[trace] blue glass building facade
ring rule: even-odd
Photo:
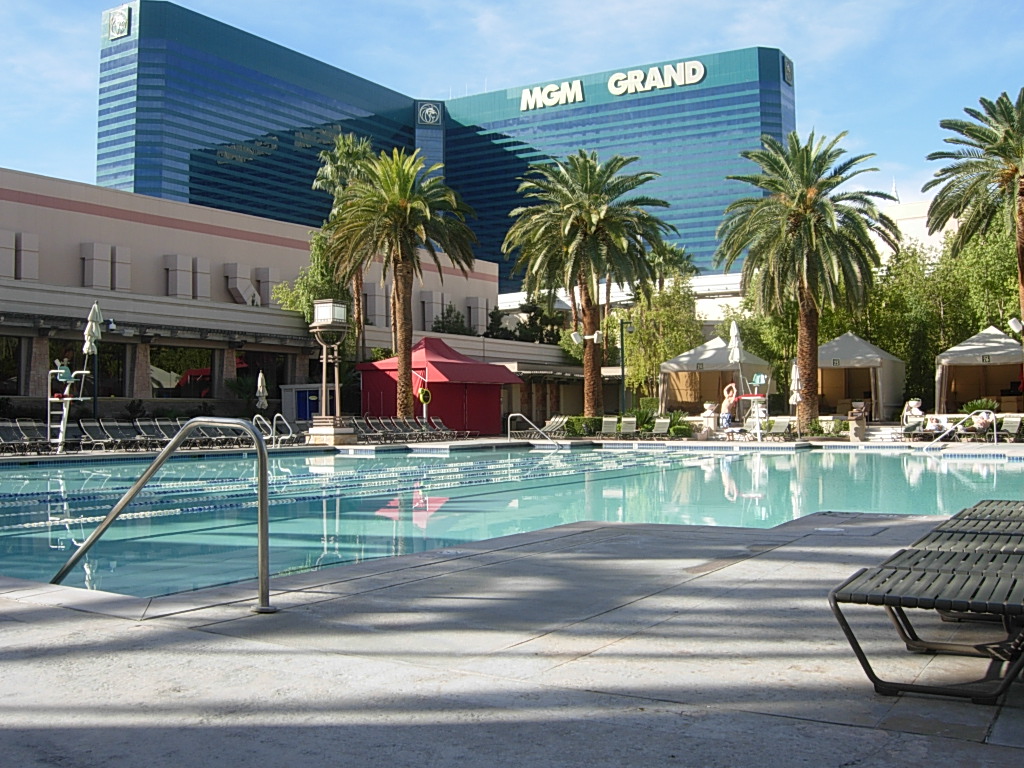
[[[318,153],[332,146],[336,134],[350,132],[370,137],[376,148],[414,147],[413,99],[366,80],[168,2],[137,0],[104,13],[100,66],[97,183],[102,186],[318,227],[330,210],[330,196],[310,189],[319,164]]]
[[[643,187],[642,193],[669,201],[672,206],[655,212],[679,230],[673,239],[692,253],[697,266],[708,269],[716,246],[715,231],[729,202],[749,192],[749,187],[726,179],[727,175],[750,172],[752,166],[738,155],[742,150],[758,147],[762,133],[781,138],[796,127],[791,62],[777,49],[752,48],[584,76],[569,80],[459,98],[447,102],[446,173],[449,182],[475,207],[480,217],[475,226],[483,253],[497,253],[510,222],[507,213],[523,201],[516,194],[517,181],[529,164],[566,156],[582,148],[606,159],[616,154],[640,158],[625,171],[655,171],[661,176]]]
[[[695,264],[707,270],[716,244],[714,234],[727,203],[749,191],[724,177],[751,170],[738,152],[759,146],[762,133],[781,138],[796,127],[792,63],[777,49],[757,48],[693,57],[441,101],[417,100],[161,0],[136,0],[104,14],[101,72],[97,182],[104,186],[316,226],[330,210],[327,195],[309,190],[319,164],[317,156],[341,132],[371,137],[375,148],[419,148],[429,162],[444,162],[446,179],[477,211],[478,258],[499,262],[510,211],[522,202],[515,191],[529,164],[585,150],[596,151],[603,160],[616,154],[640,157],[631,169],[660,173],[642,192],[668,200],[672,207],[657,212],[680,231],[674,240],[694,254]],[[502,290],[518,289],[507,267],[503,267]]]

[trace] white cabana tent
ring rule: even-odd
[[[702,402],[721,402],[723,398],[723,389],[730,382],[736,383],[739,393],[746,394],[751,391],[747,384],[756,374],[763,374],[770,382],[770,365],[764,360],[745,350],[739,350],[738,358],[735,350],[730,350],[726,341],[718,336],[705,343],[660,364],[659,403],[662,412],[675,409],[700,412]],[[761,395],[774,390],[773,386],[760,388]]]
[[[823,403],[839,411],[850,409],[846,401],[870,401],[871,407],[870,411],[872,420],[879,421],[902,410],[906,363],[851,332],[848,332],[818,347],[819,391]],[[840,414],[845,418],[845,412]]]
[[[935,393],[935,412],[942,413],[956,411],[962,404],[978,398],[989,397],[1001,404],[1003,411],[1020,411],[1019,407],[1006,407],[1009,403],[1003,403],[1003,392],[1019,392],[1024,360],[1024,352],[1019,342],[992,325],[984,330],[940,354],[936,358]],[[1020,395],[1011,395],[1016,402]]]

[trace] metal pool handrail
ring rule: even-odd
[[[51,580],[51,584],[60,584],[68,574],[136,496],[153,476],[182,444],[194,429],[204,426],[225,427],[247,431],[254,439],[257,455],[257,494],[258,516],[257,525],[258,547],[258,606],[252,610],[257,613],[272,613],[277,611],[269,604],[269,514],[268,451],[262,434],[252,423],[242,419],[213,417],[199,417],[188,420],[154,459],[142,475],[115,505],[105,518],[80,547],[72,555]]]
[[[928,449],[936,446],[940,448],[943,446],[938,442],[955,431],[956,433],[962,425],[970,419],[977,415],[991,416],[993,436],[993,444],[998,443],[998,429],[997,420],[993,411],[988,409],[979,409],[973,411],[962,418],[958,421],[949,425],[944,431],[937,435],[922,448],[922,452],[927,452]]]
[[[556,452],[561,449],[561,445],[551,436],[546,433],[526,416],[524,413],[510,413],[507,419],[506,432],[509,436],[508,441],[511,442],[511,420],[515,417],[520,417],[538,432],[542,436],[554,444]]]

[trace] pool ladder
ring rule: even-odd
[[[512,439],[511,434],[511,422],[513,418],[521,418],[525,421],[542,437],[554,444],[554,452],[561,450],[561,444],[550,435],[547,434],[523,413],[512,413],[507,416],[506,432],[509,436],[509,443]]]
[[[219,427],[241,430],[250,434],[255,442],[257,457],[257,497],[258,515],[257,524],[258,546],[258,606],[252,610],[257,613],[272,613],[277,611],[269,603],[269,511],[268,452],[263,435],[252,423],[242,419],[213,417],[198,417],[187,421],[169,443],[161,451],[142,475],[121,498],[93,532],[71,556],[51,580],[51,584],[60,584],[75,566],[163,465],[185,441],[190,433],[196,429],[204,426]]]

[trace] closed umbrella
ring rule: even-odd
[[[268,391],[263,371],[262,370],[258,373],[256,392],[256,407],[261,410],[268,408]]]
[[[88,363],[88,357],[93,355],[93,371],[94,375],[93,388],[93,418],[98,418],[98,412],[99,364],[97,350],[97,342],[101,339],[103,318],[98,302],[94,302],[88,316],[84,334],[83,352],[86,356],[86,367]]]
[[[790,385],[791,393],[789,403],[793,405],[796,405],[802,401],[802,396],[800,391],[801,385],[798,367],[795,360],[791,367]]]
[[[728,344],[729,355],[728,358],[729,363],[736,365],[740,381],[741,395],[744,388],[741,363],[742,355],[742,342],[738,326],[734,319],[730,324],[730,336]]]
[[[734,319],[730,324],[730,335],[728,345],[728,360],[730,364],[736,365],[739,379],[738,386],[738,391],[742,395],[746,388],[742,373],[741,361],[742,353],[742,342],[737,324]],[[741,408],[738,415],[742,417],[742,410]]]
[[[88,316],[87,322],[84,333],[83,353],[86,355],[95,355],[97,351],[96,343],[101,339],[103,318],[98,302],[94,302]]]
[[[794,361],[791,367],[791,394],[789,400],[790,404],[796,406],[802,401],[802,396],[800,391],[801,383],[797,363]],[[799,420],[797,422],[797,436],[800,437]]]

